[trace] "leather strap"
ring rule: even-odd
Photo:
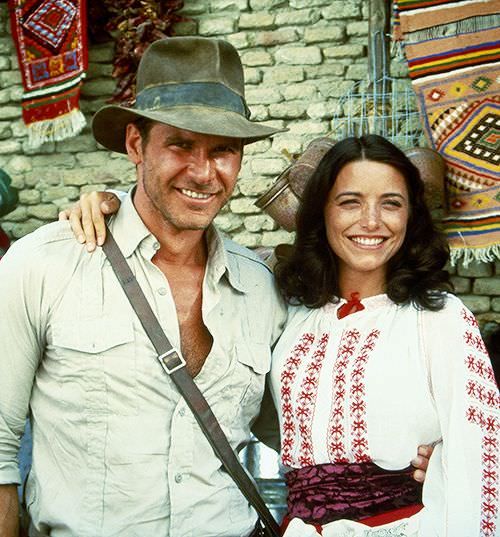
[[[264,526],[264,530],[272,537],[280,537],[279,527],[261,497],[255,486],[244,469],[226,437],[205,398],[185,368],[186,364],[180,353],[170,343],[136,279],[108,227],[106,233],[106,241],[102,247],[130,303],[158,354],[158,360],[165,371],[170,377],[187,403],[203,432],[228,473],[235,482],[242,493],[257,512]]]

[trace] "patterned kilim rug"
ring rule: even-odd
[[[85,119],[78,107],[81,81],[84,77],[87,66],[87,56],[85,0],[8,0],[12,33],[16,45],[19,64],[22,74],[24,93],[22,101],[23,118],[28,130],[28,141],[31,146],[36,147],[47,141],[58,141],[75,135],[80,132],[85,125]]]
[[[473,0],[460,2],[428,2],[432,6],[412,10],[399,9],[400,25],[412,84],[417,96],[426,134],[432,147],[441,153],[446,163],[446,180],[447,215],[444,220],[444,227],[450,244],[452,264],[461,259],[466,266],[471,260],[490,261],[500,257],[500,14],[500,0]]]

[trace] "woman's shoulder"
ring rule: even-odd
[[[433,316],[442,316],[455,315],[460,316],[463,311],[470,311],[463,301],[457,296],[452,293],[446,292],[441,293],[442,299],[442,307],[435,311],[427,309],[424,310],[426,315]]]
[[[421,312],[422,316],[427,327],[431,326],[436,330],[440,330],[444,337],[448,330],[452,327],[464,329],[468,326],[471,328],[477,328],[478,324],[474,315],[465,303],[458,297],[451,293],[444,293],[443,300],[443,305],[441,309],[434,311],[426,309]]]

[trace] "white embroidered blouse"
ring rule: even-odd
[[[500,480],[499,457],[500,433],[500,398],[489,359],[474,317],[458,298],[449,294],[444,309],[438,312],[420,311],[413,306],[396,306],[385,294],[362,300],[365,309],[341,319],[337,319],[337,310],[345,301],[315,309],[290,307],[288,324],[275,349],[271,374],[273,394],[280,419],[281,437],[281,461],[285,467],[296,468],[324,463],[372,461],[381,467],[392,470],[408,467],[415,456],[419,444],[437,443],[427,474],[423,494],[424,509],[418,514],[418,535],[424,537],[438,536],[467,537],[500,535]]]

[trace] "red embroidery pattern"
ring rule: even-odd
[[[348,456],[348,450],[352,451],[355,463],[369,462],[367,433],[366,414],[365,368],[371,353],[380,334],[378,330],[371,331],[365,340],[358,354],[354,354],[360,341],[360,333],[356,330],[350,330],[343,334],[334,366],[332,391],[334,395],[330,414],[328,434],[328,453],[331,462],[343,463],[350,462]],[[346,415],[348,411],[351,419],[350,439],[346,430]],[[348,369],[351,369],[349,394],[346,389]]]
[[[295,436],[295,422],[293,418],[293,408],[291,400],[291,388],[301,361],[308,353],[315,339],[313,334],[309,333],[305,333],[297,344],[293,349],[290,355],[286,360],[281,375],[281,389],[280,393],[281,397],[281,405],[283,420],[281,446],[282,455],[281,460],[284,465],[291,466],[292,462],[292,454],[294,446]]]
[[[462,309],[461,313],[462,317],[469,326],[473,328],[478,328],[478,324],[477,321],[472,313],[464,309]]]
[[[300,446],[298,458],[298,463],[301,467],[314,465],[315,463],[312,445],[312,425],[317,397],[319,378],[325,356],[326,348],[329,338],[329,334],[324,333],[320,338],[316,349],[306,370],[297,399],[297,405],[296,412],[299,430]]]
[[[355,330],[349,330],[343,334],[335,362],[333,368],[333,399],[329,422],[329,428],[327,437],[328,441],[327,447],[330,461],[333,463],[344,463],[349,462],[347,456],[346,448],[345,415],[346,381],[347,366],[354,353],[355,349],[360,337],[360,333]]]
[[[470,331],[466,331],[464,338],[467,345],[473,348],[478,351],[482,354],[488,354],[484,343],[479,333],[474,333]]]
[[[483,342],[481,338],[475,318],[468,311],[462,310],[462,316],[468,327],[464,332],[464,342],[470,350],[465,361],[470,376],[466,383],[466,393],[470,402],[466,412],[466,417],[469,422],[479,426],[482,432],[482,458],[481,516],[480,531],[481,537],[493,537],[496,532],[496,518],[498,510],[498,499],[500,491],[499,459],[500,435],[500,426],[498,412],[500,405],[500,396],[494,378],[494,374]]]
[[[355,463],[370,462],[371,460],[368,451],[368,446],[366,416],[366,403],[365,398],[366,394],[365,387],[365,370],[367,361],[375,346],[375,344],[380,334],[380,330],[372,330],[366,339],[359,355],[356,360],[356,364],[351,375],[351,402],[350,409],[352,420],[351,428],[352,440],[352,450]]]

